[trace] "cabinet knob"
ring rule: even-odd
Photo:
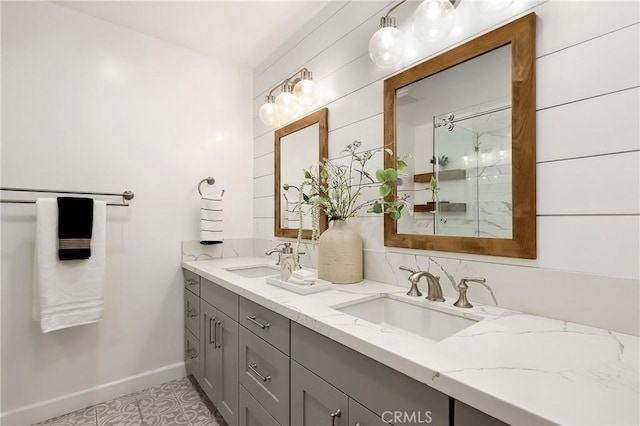
[[[330,415],[332,419],[332,426],[335,426],[336,418],[342,417],[341,416],[341,411],[342,410],[338,409],[336,411],[330,414]]]

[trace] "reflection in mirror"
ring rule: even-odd
[[[413,201],[415,213],[413,217],[406,215],[398,222],[398,232],[410,234],[500,238],[512,238],[511,155],[511,44],[504,46],[397,90],[397,148],[400,154],[414,153],[415,161],[399,193],[408,193]],[[437,180],[435,192],[431,189],[431,176]]]
[[[306,116],[277,130],[275,134],[275,201],[274,205],[275,229],[275,236],[297,238],[300,226],[303,230],[302,238],[311,239],[311,216],[308,211],[308,206],[299,202],[300,197],[299,186],[304,178],[303,170],[319,162],[328,156],[328,146],[327,123],[328,110],[325,108]],[[321,216],[320,233],[327,228],[326,218]]]
[[[415,159],[405,171],[408,175],[392,196],[409,194],[414,206],[414,216],[404,215],[397,223],[385,218],[385,246],[515,257],[536,258],[535,171],[535,13],[523,17],[384,80],[385,145],[391,146],[400,158],[413,154]],[[395,158],[385,157],[385,168],[395,167]]]
[[[285,136],[280,139],[280,159],[281,167],[280,171],[281,187],[281,198],[280,202],[281,214],[281,227],[288,229],[298,229],[302,218],[302,229],[311,229],[311,216],[308,211],[311,205],[302,205],[302,210],[298,209],[300,192],[298,184],[303,178],[302,170],[313,164],[317,164],[319,155],[319,122]]]

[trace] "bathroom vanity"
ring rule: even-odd
[[[486,306],[461,309],[453,307],[450,299],[442,304],[404,295],[406,289],[366,280],[358,285],[337,286],[317,294],[301,295],[266,284],[264,275],[276,272],[269,259],[250,257],[183,262],[185,289],[185,361],[188,372],[194,376],[230,425],[278,425],[283,426],[419,424],[475,426],[566,424],[633,424],[638,422],[638,337]],[[436,330],[415,329],[418,325],[379,323],[370,315],[378,309],[391,309],[383,304],[407,306],[399,321],[411,322],[411,310],[427,309],[433,317]],[[589,362],[584,362],[584,351],[590,351]]]

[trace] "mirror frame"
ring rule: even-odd
[[[298,238],[298,229],[294,228],[281,228],[281,181],[280,177],[281,165],[280,161],[281,151],[281,139],[284,137],[315,124],[319,124],[318,147],[318,164],[328,157],[328,108],[324,108],[305,116],[276,130],[275,132],[274,149],[275,153],[274,198],[274,233],[276,237]],[[328,219],[326,215],[320,214],[320,233],[327,229],[328,225]],[[302,235],[302,239],[310,240],[313,232],[309,229],[303,229]],[[300,182],[304,177],[303,168],[310,165],[300,165]],[[294,183],[297,187],[299,182]]]
[[[393,247],[535,259],[536,253],[536,120],[535,50],[536,13],[531,13],[393,76],[384,81],[384,143],[396,152],[396,90],[493,50],[511,43],[512,57],[512,213],[513,239],[405,234],[397,234],[397,223],[385,214],[384,223],[384,245]],[[385,156],[384,168],[396,167],[396,157]],[[397,195],[397,189],[386,198],[391,202]]]

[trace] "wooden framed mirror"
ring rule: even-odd
[[[328,157],[328,108],[323,108],[276,130],[275,135],[275,198],[274,207],[275,237],[282,237],[297,238],[300,226],[303,228],[302,239],[311,239],[311,215],[303,211],[301,224],[299,211],[296,207],[299,202],[299,186],[304,178],[304,170]],[[320,232],[326,230],[328,225],[326,215],[320,215]]]
[[[384,246],[535,259],[536,255],[535,50],[535,14],[531,13],[389,78],[384,81],[384,132],[385,146],[390,146],[400,159],[410,153],[414,158],[406,176],[389,198],[408,193],[414,208],[414,216],[405,215],[397,222],[384,216]],[[396,167],[396,159],[385,155],[385,168]]]

